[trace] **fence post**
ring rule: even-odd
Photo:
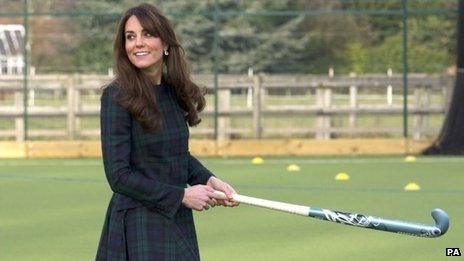
[[[391,84],[389,82],[389,85],[387,87],[387,104],[390,106],[394,105],[393,104],[393,88]],[[392,76],[392,70],[390,67],[387,71],[388,80],[390,81]]]
[[[415,112],[413,119],[413,136],[412,134],[413,139],[419,139],[420,137],[420,131],[419,129],[421,124],[420,120],[421,122],[420,114],[416,113]],[[421,109],[421,91],[422,93],[421,87],[417,86],[415,86],[414,91],[414,108],[416,111]]]
[[[31,88],[30,90],[29,88],[28,102],[28,106],[34,106],[35,104],[35,89]],[[31,77],[35,76],[35,67],[31,67],[29,70],[29,76]]]
[[[349,91],[350,108],[349,121],[349,126],[350,130],[353,130],[356,126],[356,118],[357,98],[357,86],[353,85],[351,85]],[[354,73],[350,73],[350,77],[353,78],[357,77],[356,76],[356,74]]]
[[[247,108],[251,108],[252,106],[252,100],[253,86],[248,86],[246,91],[247,93],[247,99],[246,106]],[[253,74],[253,69],[251,66],[248,70],[248,78],[249,76],[252,80],[253,78],[254,72]]]
[[[428,116],[421,112],[427,109],[430,105],[430,89],[426,86],[415,87],[414,93],[415,101],[415,109],[421,111],[414,116],[414,126],[413,139],[419,139],[424,136],[424,132],[427,128],[427,122]]]
[[[330,139],[331,133],[331,122],[330,115],[326,114],[325,110],[331,106],[331,99],[332,91],[329,87],[325,86],[320,86],[316,88],[316,105],[321,111],[316,118],[316,123],[317,127],[316,134],[316,139]],[[331,66],[329,69],[328,76],[329,80],[334,77],[334,70]]]
[[[431,105],[432,87],[433,86],[426,86],[424,90],[425,91],[424,96],[425,94],[424,100],[423,107],[426,111]],[[423,115],[423,120],[422,129],[421,134],[422,132],[422,136],[426,136],[426,130],[428,130],[429,124],[430,114],[425,114],[427,115]]]
[[[329,108],[331,104],[331,91],[328,87],[320,86],[316,90],[316,105],[321,111],[316,118],[317,131],[316,132],[316,139],[330,139],[330,133],[331,121],[330,116],[326,115],[325,109]]]
[[[24,141],[24,136],[25,138],[24,131],[24,117],[22,116],[19,116],[15,117],[15,137],[16,141]],[[15,106],[17,111],[22,111],[23,109],[23,98],[20,91],[15,91],[14,98],[15,96]]]
[[[262,117],[261,112],[261,108],[262,82],[262,76],[258,74],[253,76],[253,128],[254,138],[256,139],[260,139],[262,134],[261,117]]]
[[[445,111],[448,111],[450,105],[452,93],[452,85],[449,85],[447,81],[441,75],[440,79],[440,83],[439,83],[442,93],[444,104],[443,104]]]
[[[75,79],[75,75],[71,75],[68,79],[67,84],[67,103],[68,107],[67,114],[67,122],[68,136],[71,140],[75,139],[76,125],[75,105],[76,97]]]
[[[82,107],[81,96],[82,95],[81,90],[77,87],[81,85],[84,80],[82,75],[74,75],[76,76],[74,80],[75,99],[74,106],[75,114],[77,114],[81,112],[82,111]],[[81,130],[81,117],[77,116],[75,116],[75,137],[76,137],[80,136]]]
[[[230,106],[231,90],[229,89],[218,89],[218,98],[219,112],[226,112],[230,111]],[[222,116],[218,117],[218,140],[221,140],[220,141],[229,139],[230,135],[228,134],[228,130],[230,127],[230,121],[231,115],[227,116]]]

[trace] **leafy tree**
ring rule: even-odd
[[[360,73],[379,73],[391,68],[398,72],[402,70],[402,43],[401,0],[366,1],[334,0],[330,1],[318,0],[278,0],[246,1],[216,0],[220,11],[219,24],[215,23],[215,0],[190,1],[178,0],[162,1],[149,1],[156,5],[170,17],[185,49],[195,73],[212,73],[214,64],[214,43],[218,48],[219,68],[220,73],[245,73],[251,66],[257,71],[277,73],[326,73],[329,67],[333,67],[337,73],[347,73],[353,71]],[[52,17],[57,25],[65,23],[61,20],[69,20],[68,32],[55,41],[58,45],[37,41],[43,34],[36,30],[31,60],[41,65],[55,64],[61,68],[81,68],[85,71],[104,73],[112,63],[112,43],[118,19],[125,9],[138,3],[132,0],[66,1],[48,0],[44,1],[32,0],[36,12],[50,8],[54,10],[75,10],[80,16],[60,17]],[[409,59],[411,72],[441,72],[452,63],[455,44],[449,40],[455,38],[454,21],[455,17],[447,13],[437,13],[431,14],[420,11],[432,8],[456,8],[454,1],[436,0],[423,1],[408,1],[410,13],[408,26],[409,34]],[[98,12],[98,15],[80,15],[86,12]],[[0,3],[11,4],[11,1],[0,0]],[[304,9],[307,13],[296,13]],[[217,28],[218,38],[214,37]],[[34,38],[34,32],[29,35]]]
[[[352,72],[354,72],[360,74],[364,73],[369,70],[367,66],[369,57],[368,52],[362,45],[359,41],[355,41],[357,42],[352,42],[347,45],[346,52],[347,61],[351,64],[350,68]]]

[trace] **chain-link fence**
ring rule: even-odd
[[[191,131],[193,136],[223,139],[248,138],[313,138],[322,139],[352,137],[404,137],[421,138],[434,137],[439,131],[451,92],[454,74],[457,7],[457,1],[370,0],[296,1],[267,0],[259,1],[219,0],[213,1],[148,1],[161,9],[171,20],[187,54],[195,79],[207,88],[207,107],[202,116],[203,122]],[[0,0],[0,131],[2,139],[54,139],[58,137],[73,139],[97,139],[99,134],[99,88],[112,78],[112,43],[118,20],[124,10],[139,3],[138,1],[82,1],[32,0],[14,1]]]

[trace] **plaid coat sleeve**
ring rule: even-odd
[[[211,176],[214,176],[207,168],[202,165],[200,161],[198,161],[195,157],[190,154],[189,153],[189,158],[188,169],[189,179],[188,181],[189,185],[206,184],[208,180]]]
[[[116,102],[114,98],[117,90],[117,86],[113,85],[106,88],[103,92],[101,99],[101,131],[102,151],[104,167],[106,176],[111,188],[115,192],[127,196],[141,203],[149,209],[153,209],[170,218],[173,218],[181,204],[184,193],[184,188],[163,183],[154,179],[148,179],[138,171],[131,167],[130,161],[131,147],[131,137],[132,119],[130,113]]]

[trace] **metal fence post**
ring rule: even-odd
[[[402,18],[403,30],[403,136],[406,140],[408,137],[408,17],[407,0],[402,0],[402,4],[403,14]]]
[[[23,0],[23,20],[25,31],[23,47],[24,66],[23,75],[23,133],[23,140],[27,140],[28,138],[28,81],[28,47],[29,49],[28,42],[29,21],[28,4],[28,0]]]
[[[218,44],[219,38],[219,12],[220,12],[218,0],[215,0],[214,10],[214,31],[213,48],[214,70],[214,139],[217,140],[218,138],[218,87],[219,59],[218,54],[219,56],[219,42]]]

